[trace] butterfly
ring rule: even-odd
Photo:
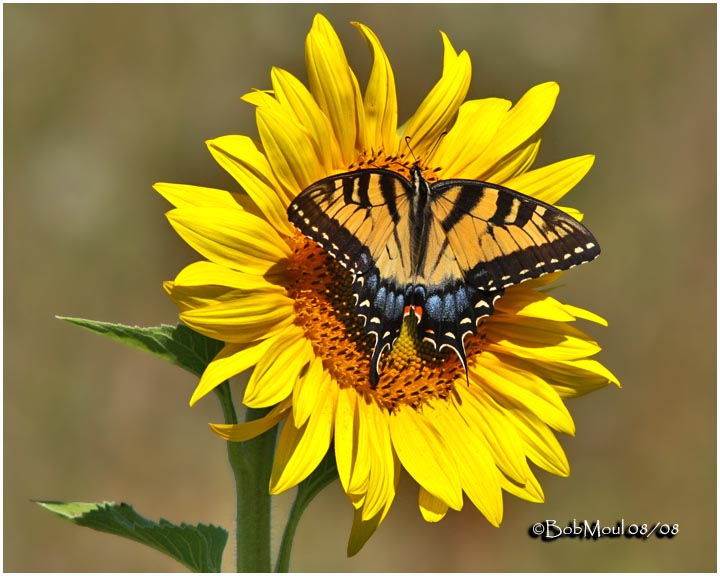
[[[288,218],[303,234],[313,240],[351,273],[355,313],[363,320],[365,331],[375,337],[369,376],[372,388],[376,388],[379,381],[379,364],[384,353],[390,351],[399,335],[404,318],[410,314],[416,315],[418,335],[440,351],[448,347],[456,353],[467,373],[467,361],[464,340],[467,335],[476,333],[478,322],[492,313],[496,301],[508,287],[546,274],[568,269],[596,258],[601,253],[597,242],[588,229],[558,208],[510,189],[482,181],[451,179],[429,183],[416,163],[410,170],[410,181],[397,172],[379,168],[361,169],[319,180],[301,192],[288,207]]]

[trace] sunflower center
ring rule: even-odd
[[[418,337],[415,316],[411,314],[405,318],[401,332],[391,352],[384,355],[380,363],[380,381],[374,390],[370,383],[370,360],[375,338],[365,332],[362,319],[354,313],[354,298],[351,291],[351,274],[314,242],[298,234],[289,241],[293,253],[288,263],[287,288],[295,303],[297,322],[304,330],[317,355],[342,387],[352,387],[374,400],[382,407],[392,410],[402,404],[417,407],[432,399],[446,399],[451,392],[456,381],[465,383],[465,373],[457,356],[450,351],[436,352],[433,346]],[[480,338],[473,337],[466,342],[468,353],[479,350]]]
[[[414,160],[403,153],[391,156],[386,155],[381,152],[372,153],[362,153],[355,162],[348,167],[348,171],[359,169],[383,169],[390,170],[410,179],[411,169],[414,165],[418,165],[421,169],[426,180],[432,183],[438,180],[437,173],[443,171],[440,166],[429,167],[421,160]]]

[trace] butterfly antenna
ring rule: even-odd
[[[419,161],[412,148],[410,144],[411,138],[410,136],[405,136],[405,142],[408,149],[413,159],[413,164],[415,165],[419,164]]]
[[[443,131],[438,137],[428,154],[428,159],[432,158],[434,154],[437,150],[443,138],[447,135],[447,131]]]
[[[434,154],[437,150],[443,138],[447,135],[447,131],[443,131],[439,136],[428,153],[427,156],[428,161]],[[405,142],[408,149],[413,158],[415,166],[416,164],[417,166],[420,162],[418,158],[415,154],[410,144],[411,136],[405,136]]]

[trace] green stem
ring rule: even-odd
[[[227,442],[228,458],[235,478],[237,511],[236,520],[236,572],[269,572],[271,568],[270,534],[271,530],[271,498],[269,492],[269,483],[275,445],[276,430],[274,426],[271,430],[254,439],[243,442]],[[226,423],[235,425],[238,421],[229,385],[225,382],[215,389],[221,402]],[[245,416],[245,422],[262,417],[267,413],[267,409],[253,409],[247,408]]]
[[[300,489],[298,489],[298,493],[291,509],[285,529],[274,571],[278,573],[287,573],[289,570],[289,565],[294,538],[299,521],[305,509],[311,500],[306,498],[301,498]]]
[[[214,389],[220,400],[226,424],[237,424],[238,422],[237,416],[232,398],[232,394],[229,386],[229,382],[227,380]]]
[[[331,447],[323,461],[309,477],[299,485],[296,497],[290,512],[283,536],[274,572],[283,573],[288,572],[294,536],[299,522],[305,510],[312,500],[329,484],[337,478],[337,470],[334,457],[334,452]]]

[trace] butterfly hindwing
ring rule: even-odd
[[[366,331],[375,337],[375,342],[370,361],[370,380],[373,387],[377,385],[379,378],[379,362],[386,350],[391,349],[400,332],[405,313],[406,293],[406,287],[400,287],[392,280],[381,278],[376,268],[363,275],[356,276],[352,285],[352,290],[356,300],[355,313],[363,318]]]
[[[371,386],[376,387],[379,377],[379,362],[385,352],[391,350],[400,332],[404,316],[413,311],[419,318],[418,335],[439,350],[450,348],[456,353],[467,371],[464,337],[477,332],[477,321],[493,312],[495,302],[509,286],[552,272],[564,270],[593,259],[600,253],[597,242],[585,227],[557,208],[504,187],[473,180],[448,180],[430,184],[417,167],[412,167],[411,182],[395,172],[378,169],[360,170],[323,179],[307,188],[293,201],[288,210],[289,219],[302,233],[314,240],[351,273],[356,314],[362,318],[367,332],[375,336],[370,375]]]

